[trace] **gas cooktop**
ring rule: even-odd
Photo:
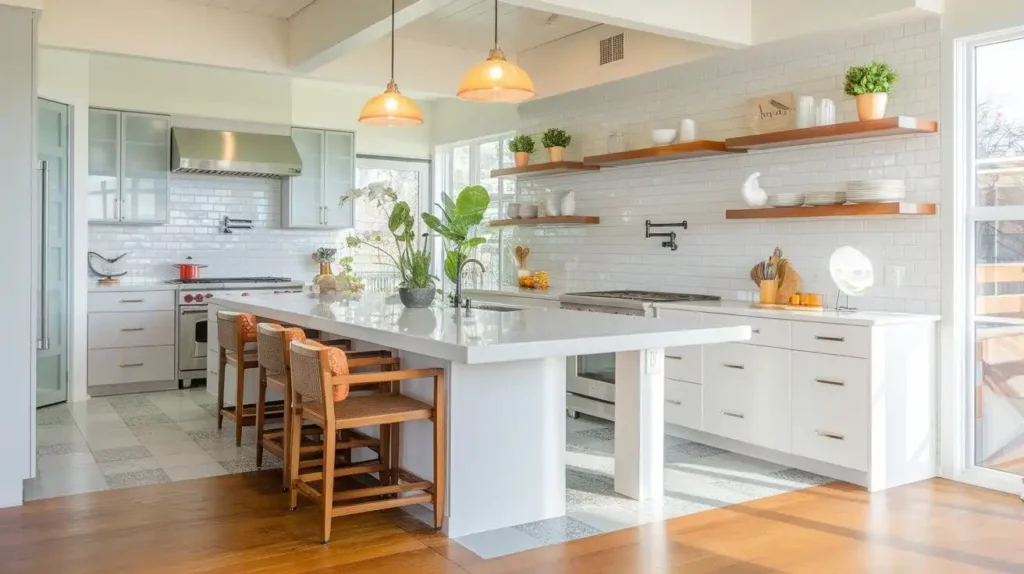
[[[165,282],[169,284],[192,285],[231,283],[291,283],[293,279],[282,277],[263,276],[261,277],[216,277],[210,278],[188,279],[184,280],[180,279],[169,280]]]
[[[721,297],[708,295],[653,292],[633,290],[619,290],[617,291],[609,291],[587,292],[569,293],[565,295],[576,297],[582,297],[625,300],[657,303],[686,301],[684,302],[699,301],[719,301]]]

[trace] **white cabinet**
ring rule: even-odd
[[[302,161],[302,175],[287,179],[284,184],[282,197],[283,227],[295,228],[344,229],[354,227],[354,211],[352,202],[340,205],[339,198],[355,186],[355,145],[353,133],[299,128],[292,128],[292,136]]]
[[[89,153],[89,185],[88,204],[90,222],[111,223],[162,224],[168,221],[169,158],[170,154],[170,125],[168,116],[90,108]]]
[[[936,476],[936,426],[935,325],[934,318],[907,316],[868,320],[851,313],[830,321],[801,317],[774,318],[708,311],[704,312],[658,308],[658,316],[704,327],[751,325],[752,336],[749,342],[666,349],[665,416],[668,431],[674,435],[859,484],[871,490],[884,489]]]
[[[176,317],[175,290],[136,291],[95,291],[89,294],[88,321],[88,383],[90,395],[101,395],[177,388],[175,365]]]

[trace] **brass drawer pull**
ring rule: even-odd
[[[817,340],[835,342],[845,342],[845,337],[836,337],[830,336],[816,335],[815,338]]]
[[[143,299],[122,299],[121,298],[120,303],[143,303],[146,301]]]
[[[726,368],[734,369],[739,370],[743,370],[746,368],[742,365],[738,365],[732,364],[722,363],[722,366]]]
[[[721,415],[732,417],[734,418],[745,419],[745,415],[741,413],[739,413],[728,411],[724,411],[725,410],[721,411]]]
[[[145,330],[146,329],[139,327],[141,328],[122,328],[121,331],[124,332],[140,332]]]
[[[815,382],[828,385],[839,386],[845,386],[845,382],[818,378],[816,377]]]
[[[814,432],[818,436],[836,440],[845,440],[845,436],[840,434],[832,433],[818,430]]]
[[[144,363],[133,363],[131,364],[122,364],[121,363],[120,368],[135,368],[144,366]]]
[[[681,401],[666,399],[666,402],[674,405],[681,406]]]

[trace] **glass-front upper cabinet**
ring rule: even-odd
[[[90,108],[89,155],[89,216],[91,222],[163,224],[168,221],[169,162],[170,154],[170,122],[167,116]]]
[[[345,229],[353,227],[353,206],[350,202],[343,206],[339,205],[340,197],[352,189],[355,175],[355,149],[353,133],[299,128],[292,128],[292,136],[302,160],[302,172],[300,176],[288,178],[284,187],[282,210],[284,214],[283,227]]]

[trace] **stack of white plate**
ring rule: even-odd
[[[813,206],[840,205],[846,202],[846,192],[842,191],[816,191],[806,193],[805,204]]]
[[[875,180],[873,181],[852,181],[848,183],[847,200],[853,203],[876,203],[897,202],[903,200],[906,196],[906,186],[904,180]]]
[[[797,207],[803,205],[805,197],[803,193],[787,192],[779,192],[768,196],[768,204],[773,207]]]

